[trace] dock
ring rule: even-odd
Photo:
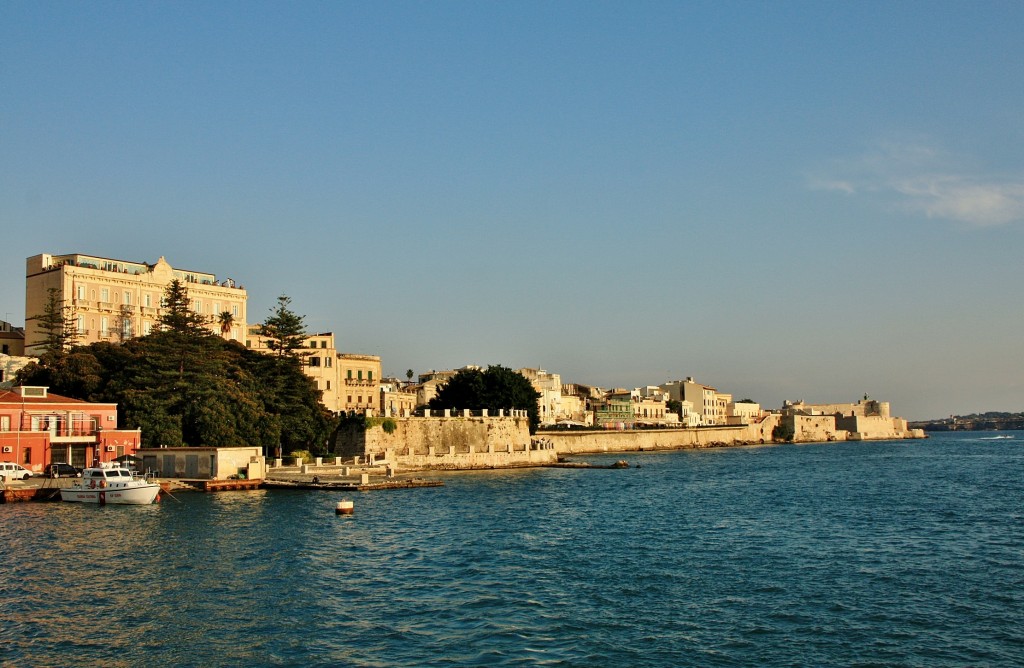
[[[414,478],[412,479],[394,479],[368,483],[341,481],[314,482],[305,480],[292,480],[268,479],[263,481],[263,487],[270,489],[295,489],[352,492],[362,491],[389,490],[444,486],[443,481]]]

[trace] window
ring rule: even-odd
[[[330,391],[331,389],[331,382],[330,380],[326,380],[326,390]]]
[[[308,365],[312,367],[319,367],[320,365],[320,358],[316,357],[312,357],[308,358]]]
[[[325,340],[321,341],[321,348],[327,349],[327,342],[328,341]]]
[[[126,337],[132,337],[132,323],[130,319],[126,318],[122,322],[122,335]]]
[[[145,322],[143,326],[143,330],[145,335],[149,335],[151,333],[152,329],[152,324],[149,322]]]
[[[144,295],[144,303],[145,307],[150,308],[152,307],[152,296],[149,292]]]
[[[10,353],[9,352],[10,348],[8,344],[3,344],[1,349],[0,347],[0,351],[1,353],[6,355]],[[2,381],[2,376],[0,376],[0,381]],[[0,374],[2,374],[2,371],[0,371]]]
[[[0,417],[0,431],[10,431],[10,415],[4,415]]]
[[[232,315],[236,317],[239,315],[238,306],[236,305],[232,305],[231,312],[232,310]]]
[[[123,293],[123,304],[128,305],[132,304],[131,298],[131,294],[128,290]]]
[[[359,395],[357,398],[358,401],[357,402],[358,404],[362,404],[363,399],[362,395]]]
[[[347,398],[347,403],[350,404],[352,403],[352,395],[348,395]]]
[[[373,375],[372,370],[367,372],[368,374],[368,380],[372,382],[373,378]]]
[[[105,317],[101,317],[101,335],[105,337],[108,333],[108,319]]]
[[[326,368],[327,367],[332,367],[332,358],[329,356],[324,358]]]
[[[198,314],[203,312],[203,306],[202,301],[197,299],[196,301],[195,299],[195,310]]]
[[[81,300],[85,299],[85,289],[84,285],[79,285],[77,288],[77,298]]]
[[[25,447],[23,451],[24,451],[23,465],[27,467],[31,465],[31,457],[32,447]]]
[[[363,372],[362,370],[358,370],[358,380],[360,380],[360,382],[363,378]]]
[[[350,369],[346,371],[346,378],[350,380],[352,379],[352,370]],[[349,398],[349,401],[351,401],[351,398]]]
[[[221,304],[217,302],[215,302],[213,306],[213,313],[219,315],[221,312]]]
[[[311,340],[309,343],[309,347],[311,348],[315,348],[317,347],[316,342],[315,340]]]
[[[105,288],[104,288],[102,289],[101,290],[101,301],[104,302],[109,302],[109,289]]]

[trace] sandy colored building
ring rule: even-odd
[[[708,425],[723,424],[725,420],[725,408],[731,399],[731,395],[725,403],[720,403],[718,399],[719,394],[715,388],[703,385],[694,381],[693,377],[688,377],[684,380],[673,381],[658,386],[667,393],[672,401],[691,402],[693,412],[700,416],[700,425]]]
[[[338,357],[338,366],[340,374],[340,382],[342,390],[341,403],[342,411],[364,413],[368,410],[377,410],[380,403],[381,361],[380,356],[342,353]]]
[[[24,328],[16,327],[5,321],[0,320],[0,355],[4,355],[14,357],[19,357],[24,356],[24,345],[25,333]]]
[[[368,410],[375,411],[380,407],[381,360],[379,356],[337,352],[334,332],[307,334],[301,348],[296,351],[300,357],[305,375],[313,379],[321,393],[321,402],[331,412],[357,412],[364,413]],[[246,342],[248,348],[269,354],[273,353],[268,344],[268,338],[260,334],[261,328],[258,324],[249,327]]]
[[[417,394],[416,390],[396,378],[384,378],[380,384],[380,414],[384,416],[404,416],[412,413],[417,406]]]
[[[245,337],[247,293],[231,279],[219,281],[214,274],[173,268],[162,256],[152,264],[77,254],[59,255],[41,254],[26,259],[26,311],[25,350],[29,355],[41,352],[44,336],[39,327],[38,316],[44,313],[51,289],[55,289],[58,300],[71,310],[80,345],[103,341],[117,341],[150,333],[157,325],[165,289],[176,278],[186,287],[194,311],[208,320],[211,332],[232,340],[243,341]],[[227,332],[223,332],[217,316],[225,312],[231,314],[232,323]]]

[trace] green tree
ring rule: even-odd
[[[43,364],[53,366],[61,363],[68,352],[77,342],[78,338],[77,323],[75,319],[73,307],[69,304],[64,304],[60,297],[56,288],[49,288],[47,292],[48,296],[43,313],[31,317],[37,321],[37,326],[43,337],[43,351],[40,357]]]
[[[314,381],[305,375],[297,358],[281,358],[253,351],[216,336],[188,337],[176,331],[161,331],[117,345],[106,342],[74,348],[60,372],[34,364],[22,370],[26,377],[54,380],[53,392],[82,400],[118,403],[120,428],[141,429],[143,446],[261,445],[269,455],[281,442],[287,451],[301,449],[325,455],[327,441],[337,421],[322,404]]]
[[[165,289],[163,302],[163,311],[158,320],[160,329],[177,333],[185,336],[198,337],[206,336],[210,334],[207,328],[208,319],[192,310],[187,288],[179,279],[173,279]]]
[[[414,375],[414,373],[413,369],[407,369],[406,374],[407,379],[410,383],[411,382]]]
[[[534,433],[539,423],[539,410],[538,401],[541,395],[524,376],[508,368],[498,365],[491,365],[485,370],[465,369],[458,372],[442,387],[428,405],[433,409],[452,409],[489,410],[509,409],[527,410],[530,422],[530,432]]]
[[[269,339],[267,343],[269,349],[276,352],[279,357],[301,357],[298,352],[303,346],[306,336],[304,317],[297,314],[290,309],[291,299],[284,294],[277,298],[277,306],[271,309],[271,313],[261,326],[261,334]]]

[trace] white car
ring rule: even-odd
[[[9,480],[23,480],[32,476],[32,472],[18,464],[10,462],[0,462],[0,478],[5,478]]]

